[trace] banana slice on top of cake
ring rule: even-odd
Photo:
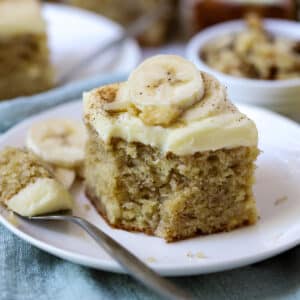
[[[7,148],[0,152],[0,203],[2,203],[9,209],[23,216],[31,216],[44,214],[62,210],[72,209],[73,203],[72,197],[65,187],[54,178],[54,176],[40,160],[33,154],[29,152],[14,148]]]
[[[98,210],[112,226],[129,230],[140,231],[159,236],[169,241],[187,238],[200,233],[205,234],[230,230],[248,224],[254,224],[258,218],[252,190],[254,180],[255,160],[259,152],[257,147],[258,139],[257,129],[253,121],[239,111],[228,99],[225,87],[215,78],[199,70],[190,62],[181,57],[172,55],[160,55],[148,59],[134,70],[127,81],[100,87],[84,94],[84,117],[89,136],[87,144],[85,165],[86,193]]]

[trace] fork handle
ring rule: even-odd
[[[88,233],[110,256],[116,260],[137,280],[147,287],[153,290],[158,294],[166,299],[175,300],[191,300],[194,298],[186,292],[182,290],[176,286],[168,280],[160,276],[140,260],[121,245],[95,226],[87,221],[78,217],[72,217],[68,220],[78,225]]]

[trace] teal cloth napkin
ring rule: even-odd
[[[99,271],[79,266],[57,258],[42,251],[19,239],[0,225],[0,300],[106,300],[110,299],[141,300],[160,299],[128,276]],[[230,271],[212,274],[189,277],[183,277],[170,279],[178,285],[190,291],[198,299],[207,299],[212,300],[226,299],[230,300],[275,299],[295,300],[300,298],[300,246],[272,259],[250,266]]]
[[[160,299],[154,293],[148,290],[128,276],[99,271],[79,266],[60,259],[39,250],[10,233],[7,229],[0,225],[0,300],[82,300],[123,299],[128,300],[149,299]],[[212,274],[170,279],[178,285],[190,291],[198,299],[227,299],[231,300],[248,299],[284,299],[289,300],[300,299],[300,246],[281,255],[257,264],[235,270]],[[80,97],[82,92],[99,85],[122,80],[126,76],[115,76],[97,77],[79,83],[71,84],[65,87],[29,98],[21,98],[17,100],[0,103],[0,132],[4,131],[11,126],[26,117],[60,103],[70,101]]]

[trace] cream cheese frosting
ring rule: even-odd
[[[224,148],[233,148],[243,146],[257,146],[258,139],[258,135],[255,123],[243,114],[227,99],[226,90],[215,78],[205,73],[201,72],[204,83],[205,90],[203,96],[194,104],[181,113],[174,122],[167,126],[153,125],[145,124],[133,107],[131,106],[127,91],[127,82],[103,87],[84,94],[84,110],[85,120],[98,134],[104,142],[109,143],[112,138],[121,138],[129,142],[138,142],[158,148],[164,153],[172,152],[177,155],[189,155],[199,152]]]
[[[8,36],[16,34],[25,33],[40,33],[44,32],[45,28],[45,23],[41,15],[40,10],[40,6],[37,0],[0,0],[0,36]]]
[[[44,214],[62,210],[72,209],[73,203],[72,197],[68,191],[59,183],[55,180],[50,178],[38,178],[35,182],[28,185],[7,201],[6,204],[8,208],[17,213],[24,216],[32,216]]]

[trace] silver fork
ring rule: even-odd
[[[65,221],[70,222],[79,226],[85,231],[114,259],[133,277],[147,287],[166,299],[175,300],[190,300],[194,298],[188,293],[179,288],[169,281],[159,275],[121,245],[101,230],[91,223],[79,217],[65,214],[59,214],[55,215],[47,215],[32,217],[26,217],[19,215],[18,216],[24,220],[37,221]]]

